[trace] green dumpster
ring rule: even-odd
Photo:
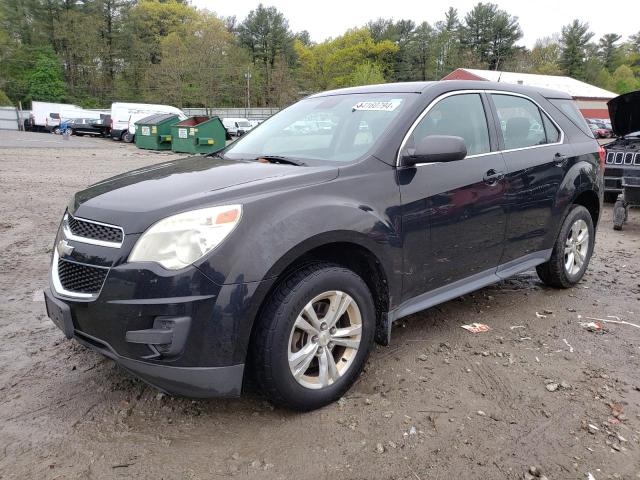
[[[212,153],[220,150],[224,148],[226,144],[226,131],[222,123],[218,117],[194,116],[175,124],[171,126],[172,146],[173,152],[200,153]]]
[[[137,147],[142,149],[157,150],[171,150],[171,126],[180,121],[176,114],[155,114],[139,120],[135,123],[135,142]]]

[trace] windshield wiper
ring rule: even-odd
[[[275,155],[264,155],[257,158],[254,160],[259,161],[263,160],[272,163],[285,164],[289,164],[297,166],[305,166],[307,163],[288,157],[281,156]]]

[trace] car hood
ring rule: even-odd
[[[123,227],[126,234],[141,233],[157,221],[170,215],[189,210],[227,203],[244,203],[257,195],[263,195],[287,189],[329,181],[337,177],[339,171],[336,166],[302,166],[225,160],[215,157],[197,156],[145,167],[119,175],[97,183],[74,195],[69,205],[69,211],[75,216]]]
[[[633,132],[640,131],[640,90],[628,93],[614,98],[607,103],[612,126],[613,133],[617,136],[623,136]]]

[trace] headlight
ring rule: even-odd
[[[168,217],[151,226],[137,241],[129,257],[129,262],[140,261],[151,261],[156,262],[168,269],[175,270],[186,267],[216,248],[234,229],[241,219],[242,205],[228,205],[195,210]]]

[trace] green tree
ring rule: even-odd
[[[388,79],[390,81],[405,81],[413,79],[411,68],[410,47],[416,26],[412,20],[399,20],[394,22],[393,20],[380,18],[366,24],[375,43],[386,41],[393,42],[398,48],[397,53],[392,57]]]
[[[636,53],[640,53],[640,32],[630,36],[629,41],[629,45],[631,46],[632,50],[636,52]]]
[[[368,61],[361,64],[356,67],[348,83],[353,86],[367,85],[384,83],[385,79],[380,66],[374,63]]]
[[[415,28],[412,34],[410,42],[407,48],[407,55],[411,70],[410,79],[423,81],[434,79],[435,61],[436,35],[435,31],[427,22],[423,22]]]
[[[374,64],[386,79],[392,70],[392,58],[398,51],[398,46],[387,39],[376,43],[367,28],[349,30],[344,35],[307,48],[299,42],[294,43],[299,59],[300,66],[298,70],[298,75],[304,91],[315,91],[352,85],[354,72],[363,64]]]
[[[293,47],[294,35],[290,32],[288,22],[282,13],[274,7],[265,7],[260,3],[257,8],[251,11],[247,17],[238,27],[239,42],[249,51],[254,66],[260,69],[262,76],[262,102],[266,105],[272,105],[274,102],[271,94],[274,89],[272,75],[278,61],[283,61],[290,65],[295,64],[295,51]]]
[[[631,68],[626,65],[621,65],[612,73],[612,83],[615,91],[620,94],[626,93],[640,89],[640,81],[635,76]]]
[[[530,72],[535,73],[549,75],[562,75],[563,71],[560,65],[560,61],[562,49],[560,44],[557,39],[550,37],[546,37],[536,41],[530,53],[529,58],[531,65]]]
[[[562,27],[561,36],[561,44],[562,50],[559,63],[565,74],[573,78],[580,79],[585,79],[585,67],[587,45],[594,34],[590,32],[588,23],[582,23],[576,19],[572,23]]]
[[[36,59],[34,67],[29,73],[27,78],[28,96],[30,100],[57,102],[65,101],[67,95],[66,86],[62,73],[60,62],[53,52],[47,53],[40,53]]]
[[[493,70],[498,70],[504,62],[517,53],[516,42],[523,36],[519,25],[517,17],[512,16],[494,4],[480,2],[466,15],[461,32],[461,40],[464,46],[473,52],[478,60],[487,68]]]
[[[451,6],[445,14],[445,20],[436,23],[435,28],[435,35],[433,48],[435,57],[435,70],[433,79],[439,79],[451,72],[460,65],[460,42],[461,24],[459,19],[457,10]]]
[[[1,91],[0,89],[0,106],[12,106],[13,104],[9,98],[2,89]]]
[[[212,14],[205,14],[183,34],[171,33],[161,40],[161,61],[151,66],[147,76],[147,98],[155,102],[172,104],[183,107],[198,107],[211,108],[217,106],[233,106],[236,99],[242,97],[244,92],[242,79],[244,74],[244,68],[248,61],[248,57],[236,43],[233,35],[229,33],[224,22]]]
[[[598,54],[603,67],[609,72],[612,73],[620,64],[620,47],[616,43],[622,38],[621,35],[613,33],[609,33],[600,38],[598,46]]]

